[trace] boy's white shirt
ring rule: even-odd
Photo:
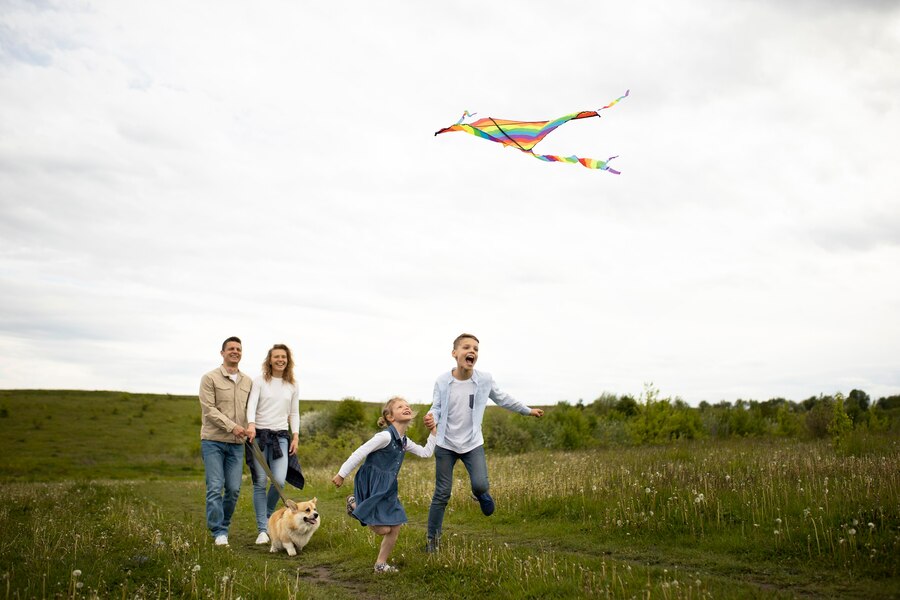
[[[470,378],[476,387],[472,419],[472,428],[480,433],[488,398],[498,405],[508,410],[524,415],[531,414],[531,408],[515,399],[498,388],[490,373],[475,369]],[[446,431],[449,424],[447,416],[450,385],[455,378],[452,371],[446,371],[436,379],[434,388],[432,405],[428,412],[433,415],[437,428],[437,445],[444,447]]]
[[[365,459],[371,453],[387,447],[391,441],[391,435],[390,431],[386,429],[377,433],[355,451],[351,455],[339,469],[338,474],[344,479],[357,468]],[[430,434],[424,447],[407,438],[406,446],[404,448],[405,452],[411,453],[422,458],[428,458],[433,455],[436,438],[434,434]]]
[[[454,377],[449,386],[448,413],[447,427],[442,447],[460,454],[468,452],[484,444],[483,434],[480,428],[473,428],[473,406],[470,406],[470,396],[474,396],[476,389],[475,383],[472,379],[460,380]]]
[[[254,423],[258,429],[286,430],[289,424],[293,433],[297,433],[299,429],[299,394],[297,385],[284,382],[282,378],[272,377],[270,381],[266,381],[262,375],[254,379],[247,405],[247,415],[248,423]]]

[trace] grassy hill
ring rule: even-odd
[[[433,461],[408,457],[400,474],[400,495],[409,516],[391,560],[401,572],[387,577],[372,574],[379,538],[344,515],[344,499],[353,486],[334,489],[329,480],[358,437],[370,435],[379,405],[302,400],[301,411],[337,415],[339,406],[365,415],[359,430],[321,431],[315,445],[300,448],[308,485],[302,491],[289,488],[288,495],[299,500],[317,496],[323,525],[300,557],[290,558],[256,545],[249,477],[245,477],[227,548],[214,548],[205,527],[203,468],[199,456],[199,406],[196,397],[77,391],[0,391],[0,562],[0,591],[7,598],[180,598],[447,599],[481,597],[532,598],[900,598],[900,439],[885,436],[864,456],[842,454],[827,441],[770,438],[712,439],[654,446],[608,446],[576,451],[488,452],[488,468],[498,512],[486,519],[469,497],[466,471],[458,465],[440,553],[426,556],[422,548],[434,474]],[[553,432],[551,419],[521,421]]]
[[[0,425],[5,433],[0,439],[0,480],[49,481],[63,479],[85,479],[202,476],[203,468],[200,456],[200,408],[197,396],[140,394],[106,391],[46,390],[0,390]],[[301,402],[301,412],[322,410],[334,402],[319,400]],[[373,403],[370,408],[374,413],[379,408]]]

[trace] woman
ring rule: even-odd
[[[299,407],[298,390],[293,373],[294,363],[290,349],[285,344],[276,344],[269,350],[263,365],[263,375],[254,379],[247,406],[248,425],[247,434],[251,443],[257,438],[264,458],[279,486],[284,486],[288,468],[288,455],[296,454],[299,438]],[[250,465],[253,472],[253,502],[259,534],[255,544],[268,544],[270,540],[267,531],[268,518],[274,511],[279,500],[279,493],[273,484],[266,490],[268,478],[262,465],[254,458]]]

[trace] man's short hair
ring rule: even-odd
[[[236,342],[241,345],[242,345],[241,339],[235,336],[231,336],[224,340],[222,344],[222,351],[224,351],[226,346],[229,342]]]
[[[462,333],[454,339],[453,347],[454,351],[457,348],[462,339],[469,338],[474,339],[477,343],[481,343],[475,335],[467,333]]]

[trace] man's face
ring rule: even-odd
[[[456,348],[453,350],[452,355],[456,361],[459,369],[466,371],[470,371],[473,369],[478,357],[478,342],[471,338],[462,338],[459,342]]]
[[[237,366],[241,359],[242,353],[242,347],[240,343],[232,341],[229,341],[221,352],[224,363],[229,366]]]

